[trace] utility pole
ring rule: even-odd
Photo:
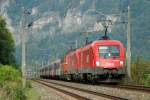
[[[25,18],[24,17],[25,15],[24,10],[25,12],[24,7],[22,7],[22,11],[21,24],[21,40],[22,54],[22,61],[21,65],[22,71],[22,85],[24,89],[26,86],[26,67],[25,69],[26,65],[26,57],[25,54],[26,56],[25,52],[26,53],[25,49],[26,51],[25,38],[25,28],[24,30],[25,26]]]
[[[37,68],[38,64],[36,60],[35,67],[35,78],[37,78]]]
[[[50,66],[50,60],[48,60],[47,62],[48,70],[49,73],[47,74],[50,75],[50,69],[49,64]],[[49,77],[49,76],[48,75],[48,77]]]
[[[44,65],[44,61],[42,59],[42,65],[43,73],[45,76],[45,70]]]
[[[27,14],[31,14],[30,13],[26,11],[24,7],[22,7],[22,11],[21,22],[21,40],[22,54],[21,68],[22,70],[22,85],[24,89],[26,86],[26,73],[27,75],[26,70],[26,44],[25,39],[26,41],[25,37],[26,37],[25,33],[25,29],[26,25],[25,26],[26,22],[25,24],[26,20],[26,18],[25,18]]]
[[[130,23],[130,8],[128,5],[128,17],[127,30],[127,70],[129,78],[129,79],[133,78],[131,76],[131,36]]]

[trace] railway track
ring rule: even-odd
[[[46,83],[47,82],[43,82],[39,80],[33,80],[36,82],[48,87],[60,92],[61,92],[74,98],[80,100],[91,100],[87,98],[73,93],[65,91],[65,90],[57,88],[51,85]]]
[[[150,87],[139,86],[131,85],[102,85],[102,86],[114,88],[124,89],[128,90],[137,91],[143,92],[150,93]]]
[[[82,95],[76,95],[78,94],[71,93],[62,89],[57,88],[49,84],[51,84],[56,85],[64,87],[71,89],[72,89],[86,93],[91,94],[93,95],[102,97],[113,100],[127,100],[129,99],[119,97],[106,94],[93,91],[79,88],[66,85],[65,85],[58,83],[48,81],[44,80],[40,80],[42,79],[38,80],[33,80],[35,81],[46,86],[54,89],[58,91],[62,92],[75,98],[79,100],[89,100],[89,98],[81,96]]]
[[[146,93],[150,93],[150,87],[141,86],[133,85],[112,85],[108,84],[110,85],[103,84],[99,85],[100,84],[95,84],[98,86],[108,87],[113,88],[123,89],[128,90],[137,91]],[[89,84],[87,83],[80,83],[83,84]],[[75,81],[75,83],[76,83],[76,82]],[[90,85],[91,85],[91,84],[90,83]]]

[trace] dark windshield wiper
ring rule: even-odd
[[[105,53],[104,58],[106,59],[108,54],[109,53]]]

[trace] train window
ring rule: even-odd
[[[118,48],[118,46],[106,45],[104,46],[99,46],[98,50],[99,48],[99,54],[100,58],[115,58],[120,56],[119,46]]]

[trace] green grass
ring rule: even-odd
[[[22,88],[21,80],[22,76],[21,78],[21,72],[17,69],[13,68],[12,66],[6,65],[1,65],[0,63],[0,100],[39,100],[40,98],[39,94],[32,88],[32,82],[29,80],[27,80],[27,84],[25,85],[27,85],[25,89]]]
[[[25,99],[30,100],[40,100],[40,96],[37,91],[32,88],[28,88],[25,90],[25,94],[27,98]]]

